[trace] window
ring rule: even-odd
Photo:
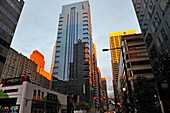
[[[157,12],[155,16],[155,23],[157,27],[160,23],[161,21],[159,14],[158,13],[158,12]]]
[[[18,92],[18,89],[11,89],[7,90],[4,90],[4,93],[9,93]]]
[[[90,39],[87,37],[83,37],[83,39]]]
[[[3,49],[0,45],[0,53],[4,52],[3,51]]]
[[[61,56],[55,56],[55,58],[59,58]]]
[[[165,28],[162,28],[161,33],[164,39],[165,40],[169,39],[167,37],[167,32],[163,29]]]
[[[58,18],[61,19],[63,19],[63,17]]]
[[[7,0],[8,4],[19,14],[20,14],[20,10],[18,8],[11,0]]]
[[[57,43],[61,43],[61,41],[57,41]]]
[[[84,42],[84,44],[89,44],[89,42]]]
[[[168,0],[161,0],[160,3],[160,8],[163,12],[165,10]]]
[[[83,26],[88,26],[88,24],[83,24]]]
[[[58,32],[58,36],[60,34],[62,34],[62,32]]]
[[[153,33],[157,32],[156,31],[156,25],[154,21],[153,22],[151,28]]]
[[[0,44],[5,47],[8,48],[10,47],[10,44],[4,40],[0,37]]]
[[[60,46],[56,46],[56,48],[60,48]]]
[[[60,66],[56,66],[55,68],[54,66],[54,69],[58,69],[59,67]]]
[[[84,35],[88,35],[88,32],[84,33],[82,34]]]
[[[57,37],[57,39],[61,39],[61,37]]]
[[[169,15],[166,21],[170,29],[170,15]]]
[[[88,18],[88,16],[83,16],[83,18]]]
[[[58,74],[58,72],[54,72],[53,74]]]
[[[61,51],[56,51],[56,53],[59,53]]]
[[[73,7],[72,6],[71,11],[75,11],[76,9],[77,8]]]
[[[0,4],[0,9],[4,15],[5,15],[16,25],[17,24],[17,20],[9,13],[5,10],[7,9],[4,9]]]
[[[83,20],[83,22],[88,22],[88,20]]]
[[[85,14],[89,14],[86,12],[82,13]]]
[[[0,21],[0,26],[4,31],[9,32],[7,33],[11,36],[13,36],[13,31]]]
[[[55,61],[55,63],[59,63],[59,61]]]
[[[83,28],[83,30],[88,30],[88,28]]]

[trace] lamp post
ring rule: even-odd
[[[123,49],[122,45],[120,48],[106,49],[101,50],[103,51],[103,52],[111,50],[120,49],[121,49],[123,61],[125,74],[127,85],[127,87],[130,94],[132,91],[131,86],[128,80],[127,70],[124,57]]]
[[[128,80],[127,70],[124,57],[123,48],[122,46],[119,48],[105,49],[102,50],[103,52],[111,50],[120,49],[121,49],[123,61],[125,74],[126,79],[127,87],[129,94],[132,92],[131,85]],[[129,113],[129,109],[127,107],[127,113]],[[127,98],[128,100],[128,95]],[[125,89],[124,88],[124,90],[125,90]],[[118,109],[119,111],[119,108]]]

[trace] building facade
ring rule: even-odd
[[[42,55],[39,51],[35,50],[34,50],[30,57],[30,60],[34,61],[35,63],[39,65],[40,68],[44,69],[45,63],[44,59],[44,55]]]
[[[165,74],[163,74],[159,71],[157,65],[162,61],[158,61],[161,52],[165,53],[170,54],[170,9],[170,1],[168,0],[132,0],[134,5],[134,9],[135,9],[138,20],[142,31],[144,36],[144,40],[146,44],[150,59],[156,82],[159,88],[161,97],[165,106],[165,111],[168,112],[170,112],[170,110],[168,111],[166,110],[169,109],[170,109],[170,103],[170,99],[168,95],[170,95],[170,80],[169,73],[165,73],[169,76],[168,77],[164,77]],[[170,66],[164,64],[165,67]]]
[[[52,81],[52,74],[51,74],[44,70],[45,63],[44,59],[44,55],[41,54],[38,50],[34,50],[30,57],[30,61],[31,59],[36,65],[37,63],[37,67],[36,72],[40,74],[46,78],[50,81]]]
[[[31,60],[29,59],[25,56],[20,53],[19,53],[15,50],[11,48],[10,48],[8,53],[6,61],[4,65],[4,67],[2,73],[2,78],[9,78],[25,76],[29,76],[29,77],[31,81],[32,82],[36,84],[41,85],[45,87],[50,87],[50,82],[47,78],[43,76],[39,73],[37,71],[37,67],[38,67],[36,63],[35,63]]]
[[[102,106],[102,110],[106,111],[108,108],[108,102],[107,91],[107,87],[106,78],[104,77],[101,78],[102,88],[102,103],[101,101]]]
[[[89,50],[87,46],[81,41],[79,41],[78,44],[74,44],[74,60],[72,64],[71,63],[70,72],[69,80],[67,81],[60,80],[54,77],[52,84],[53,89],[54,89],[59,92],[63,94],[74,95],[74,97],[79,98],[77,99],[76,99],[75,103],[82,101],[89,103],[89,104],[92,108],[94,104],[93,96],[94,92],[93,84],[92,84],[93,82],[89,67],[90,64],[89,59]],[[78,100],[80,101],[77,101]]]
[[[67,111],[67,96],[59,93],[50,89],[34,84],[29,82],[26,75],[22,77],[12,78],[6,79],[2,79],[2,83],[0,85],[0,104],[1,108],[0,109],[1,113],[6,112],[6,113],[10,112],[27,113],[40,113],[44,112],[49,113],[66,113]]]
[[[121,37],[125,35],[136,34],[136,30],[128,30],[130,31],[126,31],[111,33],[109,35],[110,42],[111,56],[112,69],[113,79],[113,85],[114,95],[115,103],[117,103],[118,94],[117,94],[118,92],[117,87],[118,89],[117,85],[118,87],[119,68],[120,52],[121,51],[120,46],[121,48]]]
[[[52,66],[53,68],[53,76],[54,76],[61,80],[69,80],[71,63],[73,63],[74,59],[74,44],[77,44],[79,40],[83,40],[81,41],[86,44],[89,50],[90,61],[92,64],[92,41],[91,26],[90,7],[88,0],[83,2],[80,2],[63,6],[62,9],[62,13],[60,14],[59,21],[58,30],[56,47],[55,52],[54,65]]]
[[[102,105],[102,96],[103,98],[102,90],[102,86],[101,73],[99,67],[97,67],[98,81],[99,92],[99,96],[100,108],[104,107]]]
[[[100,106],[100,97],[99,92],[100,94],[100,90],[99,87],[100,89],[99,84],[99,74],[101,74],[97,71],[99,71],[97,65],[97,56],[96,47],[94,43],[93,44],[93,82],[94,92],[95,104],[95,108],[99,110]]]
[[[24,1],[22,0],[1,0],[0,3],[0,79],[2,74],[3,67],[5,63],[9,48],[10,48],[11,42],[14,35],[15,30],[21,13],[24,3]],[[1,79],[0,80],[1,82]]]
[[[136,34],[132,35],[122,36],[122,42],[123,52],[125,60],[127,71],[128,80],[130,81],[132,89],[133,89],[133,80],[137,79],[135,78],[139,76],[140,76],[148,78],[154,78],[154,77],[151,66],[147,49],[144,42],[143,35],[141,34]],[[120,63],[119,68],[120,66],[119,75],[119,79],[120,77],[119,84],[121,86],[118,86],[120,92],[121,90],[127,86],[126,81],[124,69],[123,58],[124,57],[120,56]],[[121,54],[122,56],[122,53]]]

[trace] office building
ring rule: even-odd
[[[102,105],[102,96],[103,98],[102,90],[102,86],[101,73],[99,67],[97,67],[98,80],[99,94],[99,98],[100,108],[104,107]]]
[[[40,74],[46,78],[50,81],[52,81],[52,75],[46,71],[44,69],[45,63],[44,59],[44,55],[42,55],[39,51],[35,50],[34,50],[30,57],[30,61],[31,59],[36,65],[37,63],[37,67],[36,72]]]
[[[0,85],[0,109],[1,113],[5,112],[9,112],[28,113],[44,113],[42,112],[51,113],[66,113],[67,111],[67,95],[64,95],[50,89],[34,84],[29,82],[29,80],[27,76],[22,76],[24,77],[10,78],[6,79],[2,79],[2,81]]]
[[[39,51],[35,50],[34,50],[30,57],[30,60],[34,61],[37,65],[38,64],[39,67],[43,69],[44,69],[45,63],[44,59],[44,55],[42,55]]]
[[[98,73],[99,75],[98,70],[99,72],[97,65],[97,56],[96,47],[94,43],[93,44],[93,83],[94,91],[95,105],[95,109],[99,110],[100,106],[100,101],[99,92],[100,94],[99,89],[99,78],[98,75],[99,77]]]
[[[107,91],[107,87],[106,78],[104,77],[101,78],[102,88],[102,103],[101,101],[102,105],[102,109],[107,110],[108,108],[108,102]]]
[[[169,55],[170,53],[170,8],[170,1],[168,0],[132,0],[134,5],[134,9],[135,9],[138,20],[142,31],[144,36],[144,40],[146,44],[150,59],[156,82],[160,91],[161,92],[159,92],[165,106],[165,112],[169,112],[168,109],[170,109],[170,99],[168,95],[170,95],[170,81],[169,77],[164,77],[165,74],[163,74],[159,71],[157,66],[160,61],[157,60],[160,58],[158,58],[161,51],[164,53],[167,52]],[[168,72],[167,75],[169,75]],[[169,65],[165,66],[166,67]]]
[[[31,82],[32,82],[39,85],[46,87],[50,87],[50,80],[46,78],[43,74],[37,72],[37,69],[38,65],[31,60],[29,59],[25,56],[20,53],[19,53],[15,50],[11,48],[10,47],[6,60],[2,73],[2,78],[11,78],[25,76],[29,76]]]
[[[53,68],[53,76],[56,77],[61,80],[69,80],[70,72],[70,67],[74,60],[74,44],[77,44],[79,40],[83,40],[81,41],[86,44],[89,52],[89,57],[91,65],[92,63],[92,42],[91,23],[90,10],[90,6],[88,1],[83,1],[85,2],[80,2],[72,4],[66,5],[65,4],[62,8],[62,11],[59,18],[58,30],[56,47],[55,52],[54,65],[52,66]],[[91,69],[93,68],[91,67],[90,67]]]
[[[113,88],[114,92],[115,104],[117,101],[117,92],[118,80],[119,66],[120,54],[121,48],[120,50],[121,44],[121,37],[125,35],[127,35],[136,34],[136,30],[128,30],[130,31],[126,31],[111,33],[109,35],[110,41],[111,57],[112,68],[113,80]]]
[[[2,74],[3,67],[5,63],[9,48],[10,48],[11,42],[13,38],[16,27],[22,10],[24,3],[24,1],[22,0],[0,0],[0,79]],[[1,79],[0,80],[1,82]]]
[[[90,65],[89,58],[89,50],[86,44],[84,44],[80,39],[78,43],[79,44],[74,44],[74,60],[72,64],[71,62],[70,72],[69,81],[66,81],[60,80],[57,78],[53,77],[52,87],[57,91],[63,94],[74,95],[75,98],[79,98],[75,100],[75,104],[77,102],[83,101],[87,103],[89,103],[90,106],[92,106],[94,102],[93,101],[93,91],[92,78],[89,67],[90,69],[89,63]]]
[[[125,55],[124,59],[126,63],[127,72],[128,80],[130,81],[132,89],[133,89],[133,82],[136,78],[136,77],[140,76],[151,79],[154,78],[154,77],[151,66],[147,49],[144,42],[143,35],[141,34],[136,34],[132,35],[122,36],[122,45],[124,52],[123,50],[124,57]],[[122,91],[123,88],[127,86],[124,69],[124,67],[122,54],[122,52],[120,56],[119,75],[119,79],[120,77],[119,84],[121,86],[117,86],[119,87],[119,91]]]

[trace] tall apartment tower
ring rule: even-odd
[[[11,42],[14,35],[15,30],[21,13],[24,3],[24,1],[22,0],[0,0],[0,79],[1,77],[2,72],[3,68],[3,67],[5,63],[9,48],[10,48]]]
[[[55,90],[63,94],[75,95],[73,96],[78,97],[79,97],[78,101],[83,101],[89,103],[90,105],[94,105],[90,103],[94,103],[93,100],[94,100],[93,97],[92,83],[93,83],[92,77],[90,76],[89,65],[89,56],[88,54],[89,50],[86,44],[85,44],[81,41],[79,41],[78,44],[74,44],[74,62],[71,64],[70,71],[69,81],[58,80],[53,77],[53,81],[52,85]],[[76,101],[75,102],[76,104]]]
[[[168,95],[170,95],[170,81],[169,77],[163,77],[170,74],[166,73],[166,75],[161,73],[161,71],[159,71],[158,67],[162,67],[157,65],[162,61],[158,61],[159,59],[160,52],[165,53],[163,56],[165,56],[165,54],[170,54],[170,0],[132,0],[133,2],[136,13],[142,32],[143,32],[144,40],[146,44],[150,59],[152,67],[154,74],[155,80],[159,88],[160,92],[160,96],[163,101],[165,112],[169,113],[170,111],[170,99]],[[168,65],[162,64],[166,67],[170,66]],[[163,71],[165,69],[164,67]]]
[[[69,80],[70,72],[70,64],[73,63],[74,57],[74,44],[77,44],[79,40],[83,40],[81,41],[86,44],[89,50],[90,61],[91,63],[92,57],[92,41],[91,26],[90,7],[88,0],[83,2],[80,2],[63,6],[62,9],[62,13],[60,14],[59,21],[58,30],[56,47],[55,54],[53,69],[53,76],[56,77],[61,80]]]
[[[43,75],[44,73],[42,74],[38,73],[37,70],[38,64],[37,64],[20,53],[19,53],[15,50],[11,48],[9,48],[9,49],[6,61],[4,65],[1,78],[3,79],[6,78],[12,78],[16,77],[29,76],[30,81],[36,84],[43,85],[41,86],[48,87],[49,89],[50,85],[50,81],[47,77]]]
[[[143,35],[141,34],[136,34],[132,35],[122,36],[122,43],[123,51],[125,58],[124,57],[125,61],[127,70],[128,78],[129,82],[130,81],[132,89],[134,89],[133,82],[137,78],[135,77],[140,76],[148,78],[154,78],[150,62],[148,53],[146,47],[145,43],[144,42]],[[127,86],[126,82],[125,81],[125,73],[124,68],[123,59],[122,55],[121,55],[120,54],[119,76],[119,81],[118,88],[119,91],[123,89],[123,88]],[[122,51],[121,53],[122,54]]]
[[[117,96],[117,91],[118,81],[119,71],[119,67],[120,53],[121,49],[117,49],[121,47],[121,37],[125,35],[127,35],[136,34],[136,30],[128,30],[130,31],[126,31],[111,33],[109,34],[110,42],[111,56],[112,62],[112,66],[113,82],[113,87],[115,99],[115,103],[117,100],[116,101]]]

